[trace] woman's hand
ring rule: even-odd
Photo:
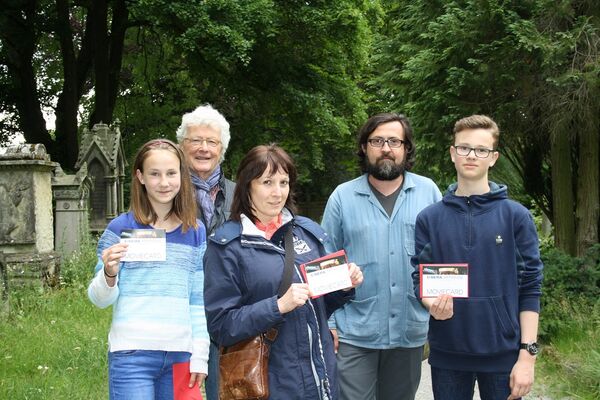
[[[347,291],[356,287],[363,283],[363,275],[361,269],[354,263],[348,263],[349,273],[352,285],[350,288],[345,289],[343,289]]]
[[[125,255],[128,245],[124,243],[118,243],[106,249],[102,253],[102,259],[104,266],[104,271],[103,272],[109,286],[113,286],[115,281],[115,277],[118,273],[120,268],[120,262],[121,258]]]
[[[277,300],[277,303],[280,313],[283,314],[287,313],[305,304],[309,297],[309,291],[308,284],[302,283],[293,283],[287,291],[282,297]]]

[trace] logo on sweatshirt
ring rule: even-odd
[[[495,241],[496,243],[496,245],[501,245],[503,241],[502,236],[500,235],[496,235]]]

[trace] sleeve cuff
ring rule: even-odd
[[[199,340],[194,343],[194,349],[192,355],[190,359],[190,373],[197,373],[208,374],[208,368],[209,348],[210,340]]]

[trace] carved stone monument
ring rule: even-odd
[[[90,191],[93,185],[92,180],[88,177],[87,164],[84,162],[78,172],[73,175],[68,175],[58,166],[52,179],[52,187],[55,203],[55,249],[62,254],[63,257],[67,257],[74,252],[79,250],[83,241],[89,235],[89,201]]]
[[[59,256],[54,251],[51,176],[58,164],[50,161],[44,146],[40,144],[25,144],[9,147],[4,154],[0,154],[0,250],[4,271],[10,284],[42,281],[51,285],[57,282],[59,270]]]
[[[94,125],[91,131],[85,128],[80,146],[78,159],[75,166],[76,169],[82,168],[83,163],[87,163],[88,175],[93,181],[93,189],[90,194],[91,211],[90,220],[90,229],[94,232],[102,232],[109,221],[124,211],[124,203],[123,184],[125,180],[127,164],[125,158],[118,121],[111,126],[102,123]]]

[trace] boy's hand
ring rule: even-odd
[[[445,320],[450,319],[453,315],[453,299],[451,295],[447,294],[443,294],[435,298],[423,298],[422,302],[426,307],[429,311],[431,316],[437,320]]]
[[[511,393],[507,400],[519,399],[519,398],[523,397],[529,393],[532,387],[534,380],[535,356],[532,356],[523,351],[521,351],[518,359],[511,372],[510,377],[509,385],[511,389]]]

